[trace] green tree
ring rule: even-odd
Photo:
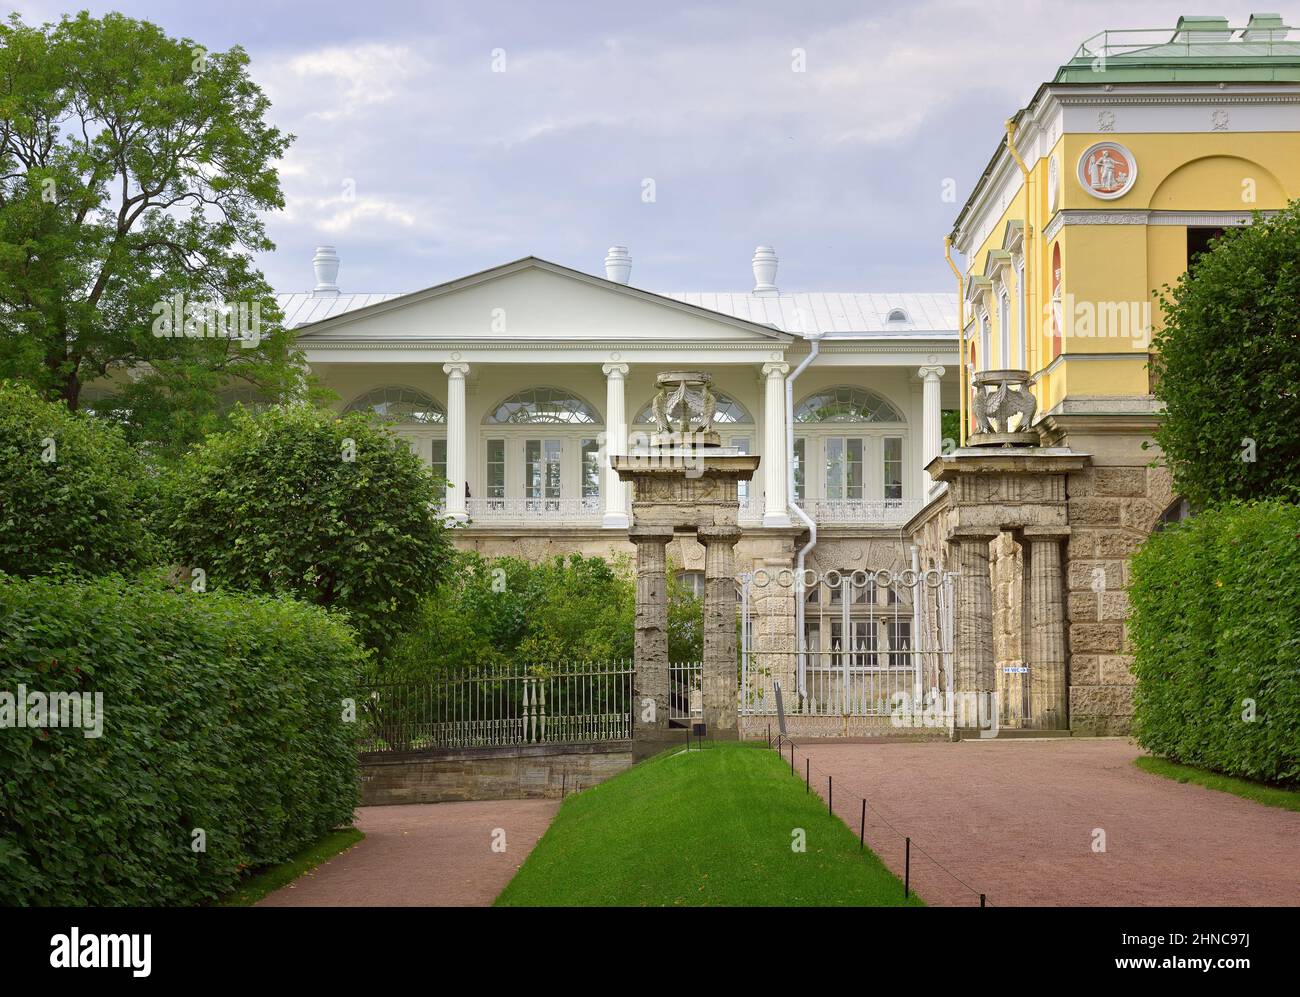
[[[156,491],[133,450],[126,443],[120,430],[70,410],[61,402],[46,402],[29,386],[0,381],[0,572],[26,577],[64,570],[91,575],[132,571],[148,563],[154,546],[144,524]]]
[[[199,438],[219,415],[217,388],[233,380],[278,399],[302,388],[303,368],[265,281],[250,254],[274,249],[259,214],[284,207],[275,164],[293,139],[263,121],[270,102],[247,74],[248,58],[242,48],[209,52],[191,39],[169,37],[155,25],[111,13],[97,19],[84,12],[55,24],[29,28],[15,15],[0,25],[0,376],[19,378],[77,410],[85,383],[97,381],[106,386],[94,407],[125,415],[129,435],[177,450]]]
[[[447,571],[452,549],[437,508],[439,483],[404,443],[361,412],[341,417],[306,405],[276,406],[256,415],[236,408],[231,431],[211,435],[184,458],[169,477],[166,523],[175,558],[189,570],[202,569],[209,587],[293,594],[311,603],[346,610],[366,645],[382,648],[405,628],[424,594],[434,590]]]
[[[1271,219],[1257,216],[1253,225],[1227,230],[1160,299],[1166,323],[1154,340],[1153,375],[1156,395],[1166,403],[1166,413],[1155,436],[1173,473],[1175,489],[1197,507],[1239,498],[1273,496],[1300,500],[1300,200]]]

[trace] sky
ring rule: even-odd
[[[266,220],[277,249],[257,261],[280,291],[310,290],[314,246],[332,243],[341,257],[342,290],[405,293],[531,254],[598,275],[609,245],[629,246],[633,285],[656,291],[746,291],[754,284],[749,264],[756,245],[772,245],[781,261],[776,284],[787,291],[949,291],[954,281],[943,259],[943,238],[1001,138],[1004,123],[1087,37],[1105,29],[1172,27],[1180,13],[1217,13],[1244,25],[1249,8],[1189,7],[1186,2],[935,0],[905,3],[738,0],[722,3],[531,0],[303,2],[280,0],[120,0],[112,4],[7,0],[31,24],[81,10],[118,10],[214,50],[240,45],[251,55],[251,74],[272,100],[271,122],[297,138],[279,167],[287,208]],[[1282,11],[1287,22],[1300,24],[1300,11]]]

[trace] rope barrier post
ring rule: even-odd
[[[864,850],[865,832],[865,819],[867,806],[867,802],[865,798],[862,799],[860,830],[860,851]]]
[[[905,899],[909,897],[910,883],[910,837],[905,837],[905,864],[904,895]]]
[[[833,814],[833,777],[828,775],[828,813]]]
[[[562,801],[565,797],[567,788],[567,772],[562,773]]]
[[[983,893],[979,894],[980,904],[979,904],[981,908],[986,907],[986,894]]]
[[[772,745],[771,734],[771,726],[769,721],[767,728],[767,740],[768,746],[770,749]]]
[[[794,745],[792,741],[790,745],[791,766],[791,770],[792,774],[796,774],[795,773]]]
[[[810,793],[810,758],[806,756],[806,793]]]

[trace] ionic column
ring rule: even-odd
[[[785,395],[785,377],[789,369],[788,363],[772,362],[764,365],[762,371],[765,378],[763,457],[765,494],[763,523],[765,527],[789,527],[791,523],[788,512]]]
[[[958,714],[957,727],[995,727],[998,715],[994,700],[996,687],[993,638],[992,590],[989,569],[989,544],[1000,531],[983,527],[963,527],[955,530],[948,540],[955,550],[958,572],[955,614],[955,643],[954,680]]]
[[[1029,575],[1027,655],[1031,682],[1031,710],[1035,728],[1064,730],[1068,728],[1067,642],[1061,544],[1070,532],[1068,527],[1027,527],[1023,530],[1030,561]]]
[[[455,362],[442,365],[444,372],[448,376],[447,397],[447,489],[444,513],[448,518],[459,521],[467,520],[465,496],[466,488],[466,403],[465,380],[470,368],[467,363]]]
[[[921,463],[923,468],[942,452],[941,379],[945,372],[945,368],[941,366],[923,366],[917,371],[923,382],[922,457]],[[923,489],[927,493],[934,486],[932,482]]]
[[[702,679],[703,710],[708,737],[734,737],[737,730],[737,651],[734,547],[741,535],[741,529],[732,526],[700,527],[697,538],[705,547],[705,583]]]
[[[664,730],[668,727],[669,710],[668,687],[668,600],[666,576],[666,546],[673,538],[673,529],[653,526],[634,526],[629,531],[629,538],[636,546],[636,601],[633,700],[632,707],[634,733]]]
[[[628,436],[625,408],[625,379],[630,367],[624,363],[608,363],[601,366],[607,381],[605,448],[606,458],[603,470],[604,513],[602,524],[604,528],[625,529],[630,525],[627,510],[627,487],[610,465],[609,456],[627,454]]]

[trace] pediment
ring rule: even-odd
[[[312,343],[374,341],[420,343],[461,342],[606,342],[619,339],[639,343],[701,342],[788,343],[794,338],[778,330],[577,271],[533,256],[453,281],[349,311],[299,328],[299,339],[305,346]]]

